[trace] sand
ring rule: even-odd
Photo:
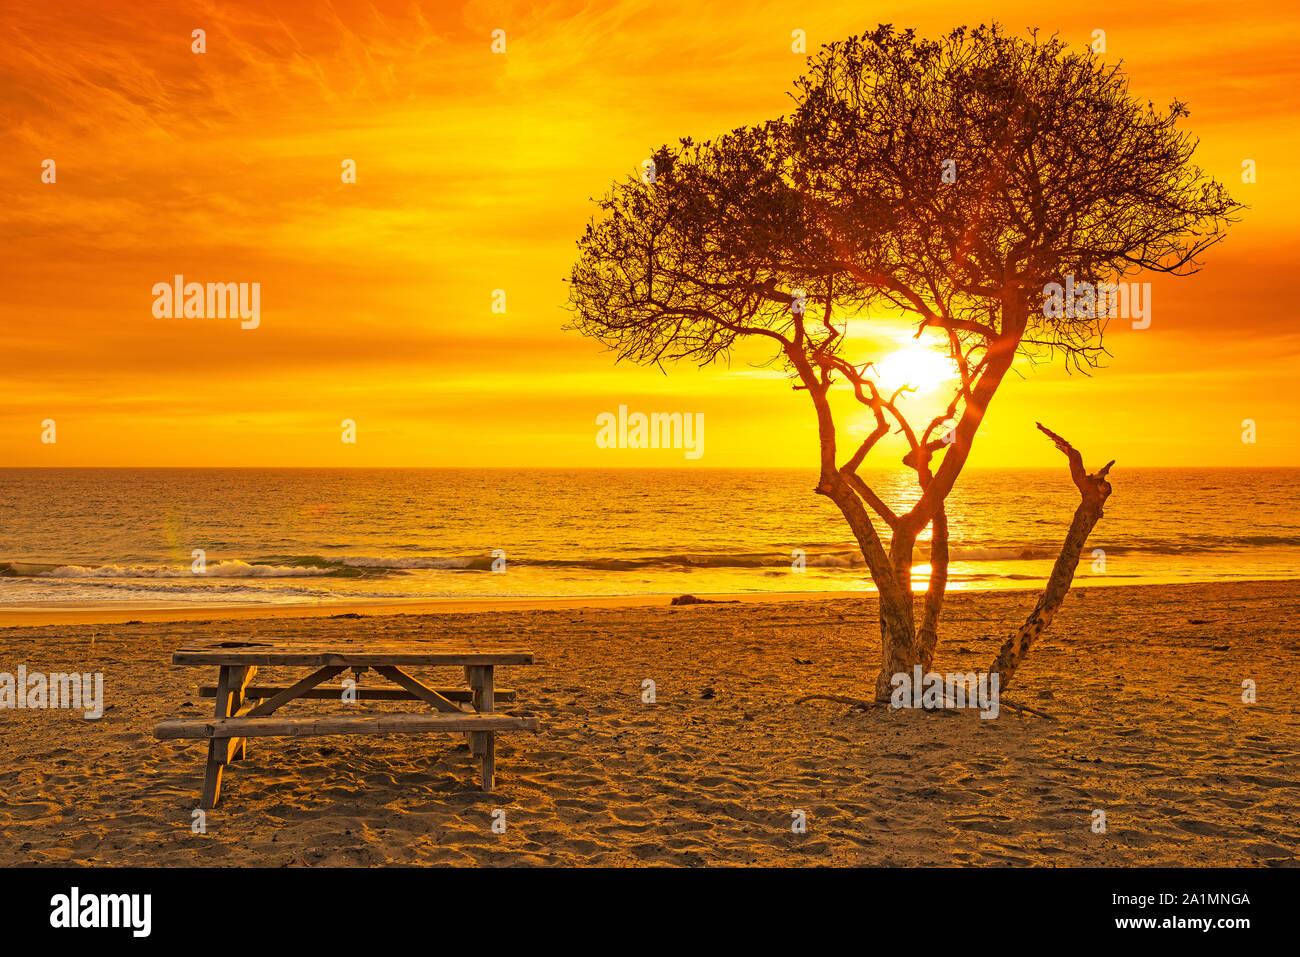
[[[1095,865],[1295,865],[1300,858],[1300,736],[1295,673],[1300,660],[1300,591],[1294,582],[1077,588],[1006,697],[1059,717],[1058,722],[1007,711],[987,722],[973,712],[863,711],[828,701],[793,702],[810,693],[862,695],[873,681],[879,649],[869,598],[689,606],[577,607],[354,618],[279,618],[0,628],[0,671],[102,671],[108,708],[99,722],[65,711],[0,710],[0,864],[171,865]],[[532,646],[538,665],[498,669],[498,684],[519,690],[519,707],[541,716],[542,732],[499,734],[497,791],[477,791],[477,765],[462,740],[446,736],[256,739],[227,775],[221,804],[207,814],[205,834],[192,830],[205,750],[201,743],[156,742],[151,726],[163,717],[210,714],[211,702],[194,694],[207,670],[170,665],[170,653],[193,633],[269,638],[336,633],[390,637],[501,637]],[[951,595],[937,665],[940,671],[983,670],[1005,633],[1033,604],[1028,592]],[[1242,703],[1242,681],[1256,681],[1258,702]],[[643,680],[655,681],[657,703],[642,703]],[[1106,833],[1093,832],[1095,809],[1106,812]],[[792,831],[795,810],[806,815],[806,834]],[[496,810],[504,810],[505,833],[492,831]],[[460,677],[446,671],[423,673],[444,683]]]

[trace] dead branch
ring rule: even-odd
[[[888,702],[874,702],[838,695],[815,694],[806,696],[796,700],[794,704],[800,704],[814,700],[824,700],[844,704],[869,710],[874,708],[887,706]]]
[[[1004,699],[999,699],[999,707],[1008,707],[1015,711],[1029,713],[1051,721],[1060,721],[1056,717],[1044,712],[1008,701]]]
[[[1072,477],[1080,492],[1081,498],[1060,553],[1041,597],[1024,624],[1007,639],[989,670],[999,675],[1000,687],[1005,690],[1033,644],[1047,628],[1069,591],[1082,550],[1093,528],[1102,515],[1104,503],[1111,492],[1106,476],[1114,461],[1109,462],[1095,474],[1086,474],[1080,453],[1061,436],[1038,423],[1039,427],[1069,459]]]

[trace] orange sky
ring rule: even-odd
[[[1300,465],[1300,443],[1291,393],[1300,341],[1291,282],[1300,236],[1295,4],[1026,4],[795,2],[745,5],[704,0],[621,3],[38,3],[19,0],[0,9],[0,237],[0,465],[327,465],[664,466],[816,465],[815,429],[807,397],[737,361],[728,369],[618,367],[593,343],[563,329],[566,276],[594,197],[662,142],[708,136],[782,113],[804,58],[790,52],[791,30],[805,29],[810,48],[887,21],[931,35],[993,16],[1015,31],[1033,24],[1081,45],[1104,28],[1108,59],[1123,58],[1135,92],[1157,101],[1188,100],[1201,163],[1250,208],[1198,277],[1155,279],[1151,328],[1111,323],[1109,366],[1089,379],[1044,366],[1005,381],[971,457],[973,466],[1060,465],[1060,455],[1032,429],[1038,418],[1079,445],[1090,465]],[[597,448],[595,416],[618,408],[705,413],[705,455]],[[199,282],[261,282],[261,327],[242,331],[237,320],[154,318],[152,286],[179,273]],[[1257,161],[1258,183],[1240,182],[1242,159]],[[356,420],[358,443],[340,442],[341,420]],[[344,158],[357,161],[357,184],[339,182]],[[207,53],[190,52],[192,29],[207,30]],[[490,52],[492,30],[506,30],[506,54]],[[1257,443],[1241,442],[1241,421],[1257,421]],[[57,443],[41,443],[42,420],[57,422]],[[44,159],[57,161],[57,183],[40,182]],[[506,290],[506,314],[492,313],[492,290]]]

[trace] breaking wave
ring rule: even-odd
[[[860,569],[866,566],[860,551],[853,547],[828,544],[801,549],[787,545],[760,552],[688,552],[625,556],[530,556],[525,554],[433,555],[347,555],[330,559],[315,555],[277,555],[209,562],[203,574],[195,573],[189,564],[77,563],[48,563],[0,562],[0,578],[77,579],[191,579],[382,578],[420,572],[491,572],[501,556],[506,558],[509,567],[604,572],[662,571],[708,569],[787,569],[800,556],[806,568]],[[1249,535],[1174,543],[1141,541],[1117,542],[1100,539],[1090,544],[1113,556],[1147,554],[1192,556],[1209,552],[1300,545],[1300,537],[1281,535]],[[1053,560],[1060,543],[1039,543],[1031,545],[954,544],[949,547],[949,561],[987,563]],[[917,542],[916,563],[928,562],[928,542]]]

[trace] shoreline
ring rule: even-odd
[[[139,623],[223,622],[227,621],[412,616],[493,612],[669,607],[675,593],[590,596],[531,596],[500,598],[467,598],[463,597],[355,600],[315,603],[235,603],[194,605],[186,603],[118,606],[87,602],[60,603],[57,607],[24,605],[0,606],[0,629],[50,626],[115,625]],[[875,589],[847,590],[827,591],[712,593],[688,593],[702,600],[690,605],[778,603],[866,599],[875,600]],[[1291,578],[1270,578],[1201,582],[1194,581],[1131,583],[1075,583],[1070,593],[1087,589],[1136,589],[1192,587],[1208,585],[1256,585],[1300,582],[1299,575]],[[959,595],[1015,595],[1041,592],[1041,587],[948,590],[948,601]]]

